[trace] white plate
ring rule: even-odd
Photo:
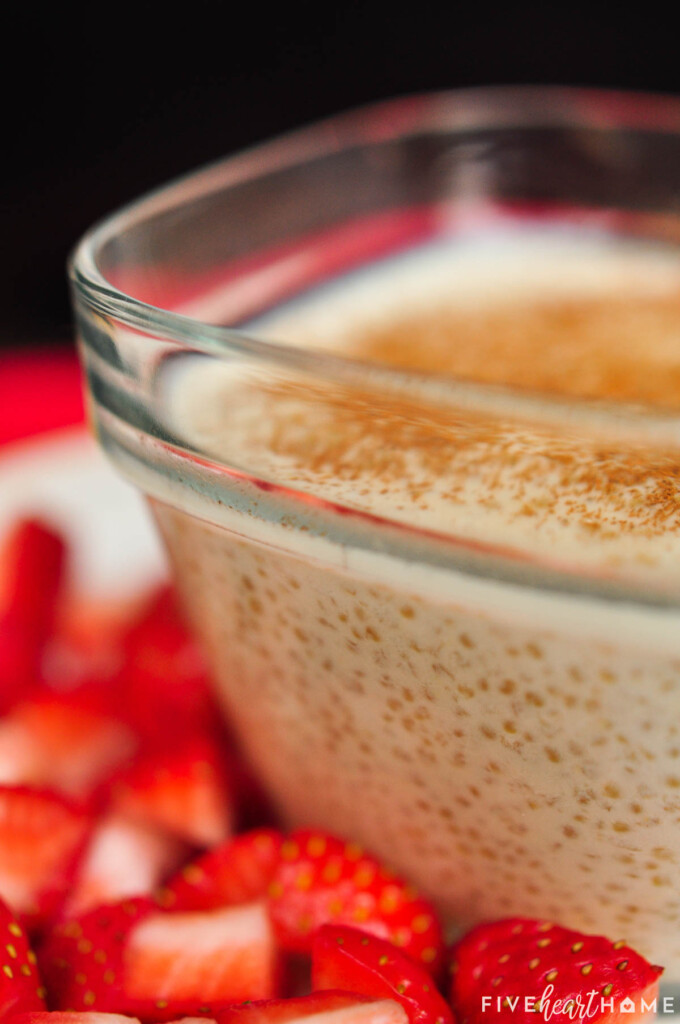
[[[74,548],[74,583],[96,599],[123,598],[165,576],[165,560],[147,508],[141,496],[115,472],[84,428],[71,428],[0,448],[0,539],[17,516],[28,514],[44,517],[64,532]]]

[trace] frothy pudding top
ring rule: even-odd
[[[424,373],[420,387],[387,391],[367,373],[357,385],[281,370],[265,375],[261,366],[198,364],[187,369],[173,393],[173,415],[192,442],[235,467],[298,490],[408,524],[601,575],[680,584],[680,454],[670,445],[671,415],[680,411],[680,254],[672,249],[564,230],[508,233],[432,246],[348,276],[295,300],[252,326],[258,336]],[[523,392],[577,399],[564,416],[533,414],[505,402],[477,410],[449,388],[452,379],[512,387]],[[593,415],[593,398],[646,406],[669,421],[657,437],[641,422],[620,432],[617,423]]]

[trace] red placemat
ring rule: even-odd
[[[81,372],[74,347],[61,345],[53,347],[43,346],[22,350],[10,350],[0,354],[0,445],[48,431],[78,424],[84,422],[84,408]]]

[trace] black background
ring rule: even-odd
[[[680,94],[680,45],[669,7],[638,5],[500,6],[478,3],[441,8],[413,0],[406,8],[367,4],[278,6],[271,9],[245,0],[239,5],[184,1],[180,6],[114,5],[42,12],[36,7],[14,10],[4,32],[4,173],[0,282],[0,345],[62,342],[70,337],[71,325],[64,266],[70,247],[91,223],[142,192],[194,167],[271,136],[363,103],[420,91],[490,84],[566,84]]]

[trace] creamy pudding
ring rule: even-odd
[[[680,257],[675,250],[566,226],[514,227],[421,247],[300,295],[247,327],[259,337],[349,359],[322,380],[295,362],[267,374],[244,360],[178,359],[163,381],[164,403],[179,434],[218,465],[233,467],[230,502],[213,490],[155,489],[153,507],[191,615],[206,641],[224,701],[250,755],[289,823],[318,825],[363,842],[424,888],[460,924],[503,915],[546,916],[575,928],[621,936],[680,978],[680,632],[672,603],[680,594],[680,462],[674,421],[680,406]],[[388,388],[372,374],[376,363],[394,367]]]

